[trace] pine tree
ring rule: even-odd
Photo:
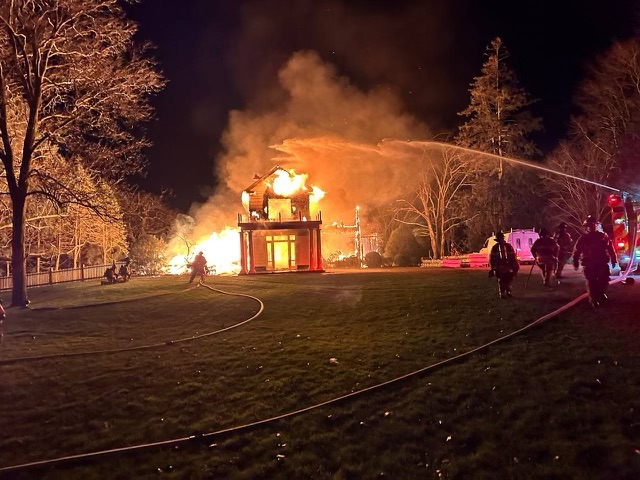
[[[515,74],[506,63],[509,54],[498,36],[487,48],[487,59],[483,65],[480,76],[474,78],[470,90],[471,100],[469,106],[459,114],[468,118],[460,127],[456,141],[458,145],[506,158],[511,157],[521,159],[530,158],[538,152],[535,145],[528,137],[531,133],[541,129],[541,120],[533,116],[527,108],[533,103],[526,91],[519,85]],[[516,221],[517,215],[514,196],[522,196],[524,187],[523,172],[510,167],[502,159],[496,160],[491,157],[478,157],[475,179],[471,188],[467,193],[467,233],[480,239],[488,234],[487,225],[493,232],[510,222]]]

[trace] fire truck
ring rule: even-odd
[[[620,194],[610,194],[608,198],[608,205],[611,211],[612,229],[612,239],[621,269],[625,270],[629,263],[633,250],[635,253],[633,263],[637,265],[640,255],[640,237],[639,233],[640,207],[640,202],[624,192]],[[630,242],[635,241],[635,248],[630,248]]]

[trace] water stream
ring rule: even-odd
[[[410,146],[418,145],[424,148],[434,147],[440,149],[450,149],[458,151],[462,151],[471,154],[491,158],[497,160],[501,160],[550,173],[593,185],[616,192],[625,193],[617,188],[591,180],[569,174],[540,165],[536,163],[519,159],[498,155],[469,148],[442,142],[434,141],[424,141],[400,140],[390,139],[382,141],[379,146],[389,145],[393,143],[399,143]]]

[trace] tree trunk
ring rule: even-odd
[[[28,305],[27,293],[26,270],[26,260],[24,248],[26,200],[24,196],[20,195],[14,195],[12,199],[13,205],[12,228],[12,256],[11,260],[12,270],[12,300],[11,305],[24,307]]]

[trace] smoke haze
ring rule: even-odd
[[[262,175],[275,165],[309,175],[308,183],[321,187],[327,194],[320,204],[324,222],[342,221],[352,223],[356,205],[383,202],[396,196],[406,188],[410,172],[407,163],[418,158],[417,154],[388,156],[378,143],[387,138],[429,138],[429,128],[404,112],[398,100],[388,89],[379,88],[366,92],[358,90],[344,77],[340,77],[332,66],[322,61],[316,52],[305,51],[295,53],[283,66],[278,75],[280,92],[264,92],[267,97],[280,100],[258,102],[261,106],[253,110],[231,112],[228,127],[223,136],[225,153],[217,162],[217,175],[225,185],[194,212],[197,227],[202,235],[235,223],[238,213],[244,213],[240,201],[240,193],[252,183],[255,175]]]

